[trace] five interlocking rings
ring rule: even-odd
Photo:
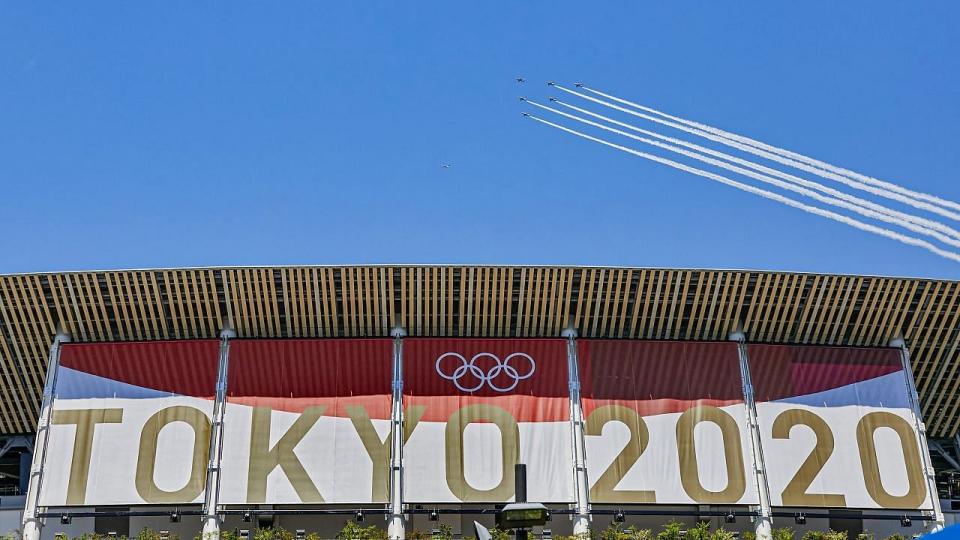
[[[438,357],[435,365],[437,373],[443,378],[452,381],[460,391],[468,393],[480,390],[485,384],[495,391],[503,393],[508,392],[516,388],[520,381],[531,377],[537,368],[534,359],[526,353],[512,353],[503,360],[491,353],[483,352],[477,353],[468,361],[463,355],[453,352],[447,352]],[[445,373],[441,367],[441,362],[448,357],[454,357],[460,360],[461,364],[450,374]],[[525,359],[529,364],[529,369],[526,373],[521,375],[517,368],[510,363],[516,359]],[[476,361],[481,358],[492,358],[496,363],[485,372],[482,368],[476,365]],[[512,383],[506,387],[498,387],[493,380],[502,374],[512,379]],[[461,384],[461,379],[468,374],[478,380],[477,385],[470,387]]]

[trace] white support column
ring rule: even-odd
[[[741,331],[730,334],[729,339],[737,343],[743,391],[747,420],[747,425],[750,432],[750,447],[754,473],[760,503],[758,516],[755,523],[756,540],[772,540],[772,513],[764,459],[751,377],[750,378],[749,363],[745,336]]]
[[[38,517],[40,492],[48,443],[49,428],[57,379],[61,344],[71,341],[67,334],[61,332],[55,336],[49,354],[46,379],[44,387],[32,462],[23,518],[22,532],[24,540],[39,540],[43,524],[42,519]]]
[[[218,375],[212,420],[204,504],[204,519],[202,533],[202,540],[214,540],[219,538],[221,521],[218,513],[221,464],[223,441],[223,424],[227,385],[227,376],[229,364],[229,341],[236,337],[235,330],[226,327],[220,334],[220,345]]]
[[[391,335],[394,339],[393,344],[393,369],[391,426],[390,434],[391,440],[390,513],[387,533],[390,540],[403,540],[405,536],[405,522],[403,512],[403,482],[402,455],[404,431],[403,426],[403,406],[402,402],[403,372],[402,342],[407,332],[399,326],[391,330]]]
[[[921,446],[921,457],[927,484],[927,488],[933,507],[933,513],[935,520],[934,530],[940,530],[945,526],[944,517],[940,504],[936,481],[935,470],[932,464],[927,438],[925,424],[922,419],[919,397],[915,385],[909,351],[903,338],[897,338],[891,341],[889,345],[900,349],[902,365],[904,369],[908,395],[913,413],[916,428],[918,432]]]
[[[567,339],[568,361],[568,379],[570,414],[570,418],[572,430],[572,450],[574,461],[575,494],[576,498],[573,531],[574,535],[589,534],[590,524],[589,486],[586,465],[583,412],[581,402],[576,339],[578,335],[576,330],[572,328],[567,328],[560,334]]]

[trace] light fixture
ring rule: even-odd
[[[248,529],[241,529],[239,532],[239,538],[243,540],[249,540],[250,536],[250,530]]]
[[[297,529],[295,532],[295,540],[303,540],[306,538],[306,534],[304,529]]]
[[[439,540],[441,537],[441,533],[440,529],[432,529],[430,535],[431,533],[431,539],[434,540]]]
[[[803,525],[806,524],[806,517],[804,513],[798,513],[794,515],[795,523],[795,524],[799,525]]]
[[[619,523],[623,523],[625,520],[625,516],[622,510],[618,510],[615,514],[614,517],[614,521]]]
[[[178,523],[181,521],[181,517],[179,511],[175,510],[170,514],[169,518],[171,523]]]
[[[364,515],[361,509],[355,512],[355,521],[359,523],[364,521]]]
[[[912,524],[912,520],[909,516],[905,515],[900,518],[900,523],[902,527],[910,527]]]
[[[544,528],[546,529],[542,529],[541,538],[543,540],[552,540],[553,536],[552,535],[552,529],[548,529]]]
[[[439,519],[439,513],[437,509],[432,509],[429,514],[429,520],[432,521],[438,521]]]
[[[60,523],[64,525],[68,525],[72,523],[72,516],[68,514],[61,514],[60,519]]]
[[[107,534],[107,538],[112,539],[116,539],[117,537],[117,532],[115,531],[109,531]]]
[[[549,510],[545,512],[546,521],[552,521],[552,514]]]
[[[169,540],[170,538],[170,531],[168,530],[160,530],[159,532],[159,536],[160,540]]]
[[[729,524],[735,523],[736,521],[736,517],[734,513],[730,512],[726,514],[725,518],[725,522]]]
[[[244,511],[242,515],[242,521],[246,523],[248,523],[252,521],[252,513],[248,511]]]

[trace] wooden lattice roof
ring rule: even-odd
[[[960,428],[960,350],[960,281],[748,271],[569,267],[445,266],[346,266],[165,269],[0,275],[0,433],[27,433],[35,430],[49,347],[57,330],[62,328],[76,341],[108,341],[211,338],[227,323],[243,338],[387,336],[391,327],[400,324],[413,336],[559,336],[563,328],[572,324],[583,337],[718,340],[741,328],[750,341],[871,346],[884,346],[894,337],[904,336],[910,349],[925,420],[931,436],[950,437]]]

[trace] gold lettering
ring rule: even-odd
[[[366,409],[361,406],[347,406],[346,411],[360,439],[372,462],[372,502],[384,502],[388,500],[388,478],[391,440],[389,434],[383,442],[375,429]]]
[[[450,490],[464,502],[504,502],[514,495],[514,466],[519,460],[519,431],[517,423],[507,410],[493,405],[483,404],[474,404],[455,411],[447,421],[445,433],[446,457],[446,480]],[[463,457],[463,434],[468,424],[482,420],[492,422],[498,427],[501,437],[501,463],[502,477],[498,485],[488,490],[475,489],[466,482]]]
[[[72,458],[66,500],[67,505],[83,505],[85,498],[90,466],[93,442],[96,426],[105,423],[118,423],[122,421],[123,410],[118,408],[110,409],[58,410],[54,411],[51,423],[61,425],[76,425]]]
[[[585,436],[600,436],[605,425],[610,422],[617,421],[626,425],[630,433],[630,439],[608,468],[600,476],[590,490],[590,500],[605,503],[656,503],[655,490],[615,490],[616,487],[640,457],[649,443],[649,431],[643,418],[635,410],[619,405],[609,405],[597,408],[586,419]]]
[[[211,422],[205,413],[193,407],[185,406],[174,406],[160,410],[148,419],[141,433],[135,483],[137,491],[146,503],[166,503],[191,502],[201,494],[205,486],[206,476],[206,463],[208,456],[211,427]],[[178,490],[166,491],[158,487],[154,481],[158,440],[161,430],[167,425],[174,422],[183,422],[189,425],[194,433],[193,453],[190,476],[186,484]]]
[[[248,472],[247,503],[266,503],[267,477],[279,465],[303,503],[318,503],[325,502],[294,451],[297,445],[321,417],[325,408],[324,406],[307,407],[293,424],[280,438],[272,448],[269,445],[271,428],[272,408],[254,407],[251,428],[250,457]]]
[[[873,500],[883,508],[917,508],[925,501],[927,493],[922,471],[920,466],[921,462],[919,450],[913,429],[909,423],[898,415],[888,412],[875,412],[864,415],[859,422],[857,428],[857,438],[866,489]],[[909,488],[906,494],[899,496],[891,495],[882,485],[874,435],[876,430],[882,427],[892,429],[898,434],[904,459]]]
[[[772,438],[777,439],[789,439],[792,428],[798,425],[805,425],[813,431],[816,438],[816,443],[808,456],[781,494],[783,504],[790,506],[828,507],[846,507],[845,495],[839,494],[807,493],[807,491],[834,451],[835,446],[834,437],[828,424],[819,416],[809,411],[801,409],[789,409],[777,416],[772,427]]]
[[[691,407],[681,415],[676,426],[676,433],[680,465],[680,476],[682,485],[687,494],[698,503],[719,504],[732,504],[740,500],[746,490],[746,483],[739,427],[733,417],[719,408],[708,406]],[[703,487],[700,479],[696,453],[694,431],[697,424],[704,421],[711,422],[720,428],[722,435],[727,476],[727,486],[721,491],[710,491]]]

